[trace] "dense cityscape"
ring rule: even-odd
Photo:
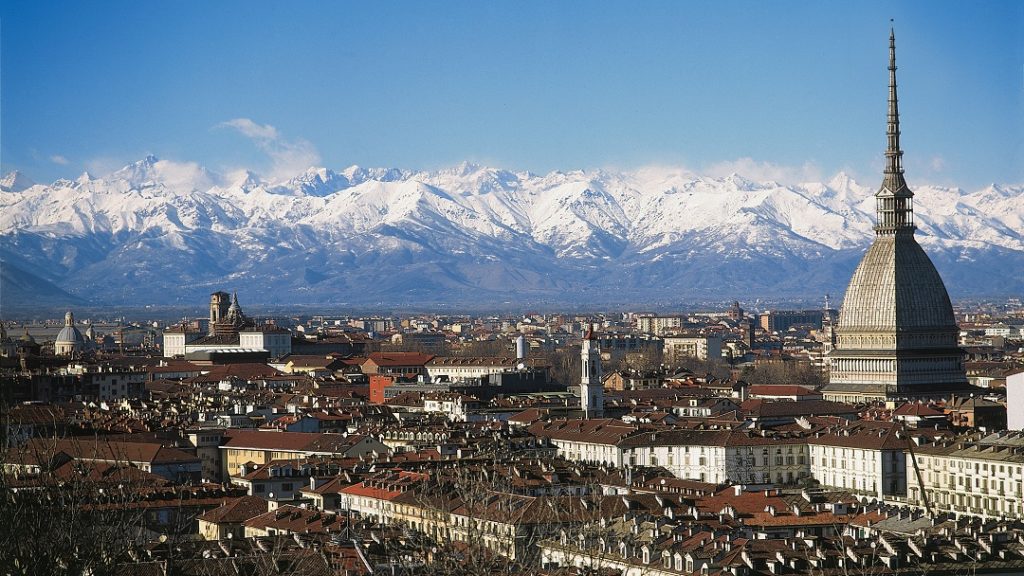
[[[229,566],[243,572],[273,561],[286,573],[571,573],[566,566],[631,574],[769,574],[869,570],[873,573],[943,573],[969,562],[977,572],[1013,573],[1024,568],[1020,539],[1024,533],[1024,435],[1024,304],[1007,300],[1000,311],[957,311],[958,345],[964,352],[965,386],[953,393],[831,401],[827,368],[839,314],[832,308],[748,312],[739,304],[700,313],[530,314],[481,317],[442,315],[250,319],[233,293],[212,293],[208,316],[172,324],[80,322],[69,310],[59,332],[54,325],[5,323],[3,338],[4,461],[5,519],[7,553],[37,574],[69,569],[92,573],[211,573]],[[52,541],[44,553],[29,542]]]
[[[1011,296],[956,301],[916,233],[914,194],[904,177],[894,29],[889,31],[883,179],[873,197],[873,234],[840,299],[825,294],[812,306],[769,306],[777,294],[755,299],[722,288],[717,303],[669,307],[638,302],[632,307],[527,310],[497,301],[489,314],[446,306],[443,311],[399,312],[391,305],[364,313],[304,302],[289,310],[287,292],[248,304],[268,287],[227,275],[206,299],[182,307],[105,309],[72,303],[48,319],[55,291],[40,292],[39,304],[0,308],[0,575],[37,574],[185,576],[511,574],[554,576],[700,576],[1024,574],[1024,300]],[[307,268],[303,281],[328,286]]]

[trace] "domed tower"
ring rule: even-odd
[[[41,351],[41,345],[37,343],[33,336],[29,332],[27,327],[26,327],[22,336],[16,341],[16,354],[23,357],[28,356],[38,356]]]
[[[209,335],[214,335],[216,331],[215,326],[225,320],[229,309],[229,302],[231,297],[228,293],[221,291],[211,293],[210,304],[210,308],[209,327],[208,331]]]
[[[728,317],[732,320],[738,322],[744,318],[744,311],[740,305],[739,301],[734,301],[731,307],[728,312]]]
[[[69,309],[65,316],[65,324],[58,334],[54,344],[54,353],[59,356],[66,356],[79,354],[84,350],[85,344],[85,340],[83,335],[74,324],[74,318],[73,314]]]
[[[886,162],[882,186],[875,195],[877,216],[875,239],[852,276],[840,312],[834,351],[829,355],[830,381],[823,391],[826,399],[855,402],[892,398],[943,396],[946,392],[968,388],[961,351],[957,346],[959,331],[945,286],[935,267],[914,237],[913,194],[906,184],[901,159],[894,36],[891,32],[890,51]]]
[[[231,300],[226,319],[227,321],[234,326],[241,326],[244,322],[244,317],[237,299],[237,292],[232,292]]]
[[[5,357],[12,357],[16,355],[16,341],[9,335],[4,322],[0,319],[0,356]]]

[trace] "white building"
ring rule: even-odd
[[[226,334],[210,335],[185,325],[173,326],[164,332],[164,357],[184,357],[191,353],[230,350],[263,350],[268,352],[271,358],[280,358],[291,353],[291,332],[272,323],[258,326],[251,326],[240,329],[237,335]]]
[[[1007,428],[1010,430],[1020,431],[1024,430],[1024,371],[1022,371],[1007,377],[1006,392],[1007,390]]]
[[[860,421],[803,434],[780,434],[762,433],[756,430],[646,430],[611,419],[559,420],[537,423],[530,427],[530,432],[557,448],[558,455],[572,461],[621,466],[658,466],[666,468],[676,477],[714,483],[773,484],[794,484],[811,475],[824,486],[882,499],[897,500],[904,498],[907,489],[906,454],[908,439],[898,424]]]
[[[526,369],[548,371],[550,364],[545,358],[524,358],[520,359],[509,357],[476,357],[436,356],[427,362],[424,366],[427,376],[434,381],[446,379],[453,382],[476,381],[493,374],[515,371],[521,366]]]
[[[838,426],[808,439],[811,475],[823,485],[856,493],[875,496],[880,499],[903,497],[907,490],[906,451],[909,440],[899,425],[882,422],[858,421],[845,426]]]

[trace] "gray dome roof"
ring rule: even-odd
[[[867,332],[950,329],[957,329],[953,309],[942,279],[929,258],[911,234],[878,235],[855,271],[846,292],[839,319],[839,329],[843,332]]]
[[[84,343],[85,341],[81,332],[74,326],[66,326],[61,329],[56,338],[55,343]]]

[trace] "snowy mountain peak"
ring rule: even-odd
[[[289,180],[284,186],[299,191],[302,195],[325,196],[350,186],[350,180],[346,177],[324,167],[310,167],[303,173]]]
[[[127,182],[133,187],[141,187],[152,182],[154,174],[154,168],[160,160],[153,155],[147,155],[144,159],[133,162],[112,173],[103,179],[108,180],[121,180]]]
[[[757,188],[758,184],[734,172],[724,178],[723,181],[734,186],[736,190],[745,191],[753,190]],[[773,182],[764,182],[770,187],[776,184]]]
[[[0,257],[48,278],[74,276],[82,294],[124,294],[123,277],[148,288],[136,298],[191,290],[198,294],[227,281],[244,282],[257,301],[271,302],[285,295],[320,301],[479,301],[495,294],[532,294],[549,301],[569,301],[587,293],[630,298],[635,304],[649,297],[680,299],[682,294],[763,294],[839,292],[873,235],[874,193],[841,172],[827,182],[795,186],[752,181],[737,174],[714,178],[666,167],[626,171],[555,171],[545,175],[512,172],[467,163],[431,172],[352,166],[338,172],[316,166],[273,186],[248,171],[233,172],[222,178],[195,164],[147,158],[98,179],[86,177],[33,188],[30,194],[0,194]],[[915,187],[920,240],[956,294],[978,285],[1021,291],[1024,281],[1017,272],[1024,267],[1024,186],[997,186],[969,193],[954,188]],[[8,174],[2,182],[4,189],[19,178]]]
[[[36,183],[19,171],[15,170],[3,176],[0,180],[0,191],[9,192],[21,192],[31,187]]]
[[[844,171],[839,171],[827,183],[829,187],[837,191],[847,189],[856,183],[852,177]]]
[[[462,161],[450,172],[455,175],[464,177],[479,172],[484,168],[478,164],[467,161]]]
[[[229,174],[225,180],[225,182],[228,186],[240,189],[244,191],[248,191],[262,184],[261,178],[255,173],[250,170],[243,169]]]

